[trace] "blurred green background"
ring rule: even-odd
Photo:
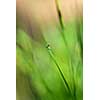
[[[83,100],[83,21],[82,4],[82,0],[16,0],[16,8],[17,6],[16,13],[16,24],[17,22],[16,29],[16,99],[19,100]]]

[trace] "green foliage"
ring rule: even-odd
[[[39,33],[43,36],[41,37],[44,42],[40,43],[41,42],[37,41],[28,35],[29,34],[23,31],[23,30],[18,28],[17,30],[16,49],[16,57],[17,63],[16,67],[17,71],[17,99],[20,100],[82,100],[83,98],[83,35],[83,27],[82,18],[79,20],[75,19],[70,21],[65,25],[64,21],[63,23],[63,18],[61,13],[59,0],[55,0],[59,21],[61,27],[59,30],[57,26],[53,26],[53,28],[50,27],[46,29],[41,33]],[[32,33],[35,34],[37,33]]]
[[[17,37],[16,41],[17,45],[16,48],[17,72],[17,83],[20,83],[20,85],[17,84],[17,88],[22,88],[22,90],[23,90],[21,94],[19,91],[22,91],[19,89],[17,90],[18,95],[20,98],[23,94],[23,98],[17,100],[27,100],[27,98],[30,98],[30,100],[82,100],[83,93],[82,79],[83,81],[82,72],[83,72],[82,65],[83,67],[82,59],[80,42],[78,38],[78,34],[80,34],[81,37],[82,30],[81,29],[80,33],[77,33],[76,23],[77,25],[76,21],[71,21],[65,25],[64,31],[60,31],[57,27],[53,27],[55,28],[49,30],[45,30],[43,33],[44,40],[46,44],[41,43],[31,38],[27,33],[20,29],[17,29]],[[20,86],[23,84],[21,84],[23,80],[27,80],[26,81],[23,86],[23,87]],[[19,77],[21,77],[24,76],[23,79],[18,78]],[[25,96],[27,93],[28,97]],[[82,26],[82,22],[80,25]],[[19,73],[20,71],[21,75]],[[63,37],[62,35],[63,33]]]

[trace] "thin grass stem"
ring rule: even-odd
[[[61,76],[68,90],[70,94],[72,94],[68,83],[63,74],[61,70],[59,65],[58,64],[56,60],[53,52],[50,46],[51,45],[47,45],[47,47],[46,47],[48,50],[50,56],[56,65],[58,70],[59,70]]]

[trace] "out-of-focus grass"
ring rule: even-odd
[[[55,0],[55,3],[58,16],[59,24],[58,26],[58,22],[55,26],[55,24],[50,25],[48,24],[44,30],[44,26],[43,26],[41,31],[38,32],[40,32],[36,38],[37,33],[33,33],[37,31],[31,31],[31,34],[28,33],[28,31],[25,31],[17,25],[17,29],[16,50],[16,61],[17,73],[16,77],[17,81],[17,100],[82,100],[83,98],[83,70],[83,25],[82,21],[83,21],[82,17],[75,18],[71,19],[65,23],[62,16],[60,6],[60,2],[57,0]],[[32,26],[30,25],[31,28],[32,30]]]
[[[17,64],[16,62],[17,76],[17,100],[82,100],[83,94],[83,90],[82,81],[83,79],[82,74],[83,70],[82,55],[82,48],[81,44],[83,44],[82,35],[82,21],[71,20],[65,24],[64,32],[63,30],[64,37],[67,43],[67,46],[62,36],[61,30],[56,25],[51,28],[44,29],[42,34],[43,36],[43,43],[36,41],[29,36],[28,33],[24,32],[22,29],[18,28],[17,30],[16,49],[16,56]],[[70,89],[70,92],[65,82],[66,81]],[[59,70],[57,66],[57,64],[59,66]],[[63,75],[63,77],[62,78],[61,71]]]

